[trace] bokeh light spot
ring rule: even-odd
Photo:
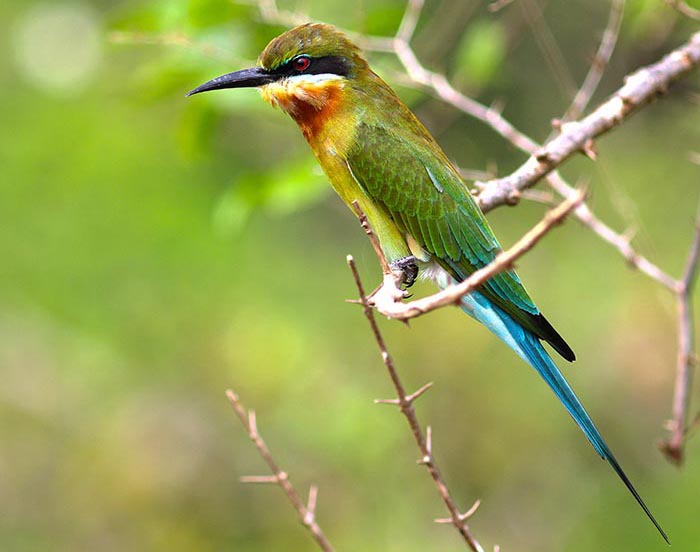
[[[61,95],[73,95],[86,87],[95,73],[101,57],[100,20],[94,9],[87,5],[78,3],[47,3],[31,7],[19,20],[14,33],[13,40],[15,59],[21,74],[31,83],[44,91]]]

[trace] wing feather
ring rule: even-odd
[[[501,250],[500,246],[487,221],[466,186],[437,145],[428,134],[417,130],[408,136],[401,136],[382,126],[360,123],[355,147],[348,153],[347,162],[352,174],[367,195],[386,209],[400,228],[410,235],[459,282],[493,260]],[[525,327],[549,343],[566,359],[573,360],[575,354],[540,313],[515,272],[511,270],[495,275],[481,288],[483,293]]]

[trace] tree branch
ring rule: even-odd
[[[522,15],[532,32],[533,37],[553,75],[562,94],[566,97],[574,96],[576,88],[575,82],[567,65],[563,54],[544,17],[543,10],[538,1],[532,0],[520,0],[518,4]]]
[[[582,115],[595,92],[606,69],[616,45],[622,20],[625,4],[624,0],[612,0],[609,18],[600,43],[584,81],[575,96],[570,107],[562,118],[563,122],[577,119]]]
[[[380,331],[353,258],[349,255],[346,260],[350,268],[359,293],[360,301],[385,365],[397,394],[397,398],[389,401],[381,400],[379,402],[391,402],[399,407],[409,426],[414,439],[420,451],[421,458],[418,462],[425,466],[438,492],[450,515],[449,522],[457,529],[467,546],[474,552],[483,552],[483,548],[472,533],[466,522],[475,509],[472,507],[465,515],[459,511],[443,478],[433,455],[431,433],[430,427],[426,428],[428,433],[424,434],[412,404],[431,386],[427,384],[413,394],[408,395],[396,369],[383,337]]]
[[[690,7],[685,1],[681,0],[665,0],[666,4],[668,5],[683,15],[692,19],[700,21],[700,10]]]
[[[231,390],[227,390],[226,395],[234,411],[265,462],[273,474],[266,476],[243,476],[240,481],[247,483],[259,483],[276,484],[280,486],[297,512],[302,525],[308,529],[319,548],[325,552],[333,552],[333,548],[315,519],[315,514],[317,495],[317,488],[312,485],[309,491],[309,498],[305,506],[289,479],[288,474],[280,468],[273,458],[268,447],[258,432],[255,412],[251,410],[246,410],[235,393]]]
[[[629,235],[617,233],[593,214],[587,204],[583,203],[573,212],[580,222],[613,247],[621,254],[630,266],[645,274],[669,290],[675,292],[678,281],[635,250],[631,245]],[[551,173],[548,178],[549,185],[562,196],[568,197],[576,191],[555,173]]]
[[[424,0],[407,0],[406,8],[403,17],[396,34],[396,38],[401,41],[410,42],[412,39],[424,5]]]
[[[673,400],[673,418],[669,423],[670,433],[669,438],[660,444],[660,448],[667,458],[679,466],[683,462],[684,446],[688,431],[686,427],[687,413],[690,401],[690,390],[692,382],[693,370],[698,361],[693,337],[692,294],[700,262],[700,211],[696,220],[695,233],[682,278],[678,282],[677,296],[678,322],[678,336],[677,369]]]
[[[513,196],[522,190],[532,186],[575,153],[583,151],[590,147],[590,142],[604,133],[618,126],[643,106],[666,92],[670,84],[683,76],[700,64],[700,32],[697,32],[686,44],[672,52],[656,63],[641,69],[627,77],[625,84],[591,114],[579,121],[562,124],[560,134],[542,147],[533,151],[530,158],[514,172],[506,177],[494,180],[481,186],[482,190],[479,194],[479,204],[485,212],[502,203],[512,202]]]
[[[499,254],[494,261],[470,275],[471,276],[458,284],[450,286],[430,296],[405,303],[398,302],[400,283],[390,275],[385,275],[381,288],[370,297],[370,303],[383,315],[393,319],[406,320],[417,317],[444,306],[459,304],[463,296],[477,289],[493,276],[511,268],[516,260],[534,247],[539,240],[558,224],[572,211],[582,204],[585,194],[579,190],[574,197],[564,200],[560,205],[546,213],[544,218],[509,249]],[[377,238],[370,234],[370,239],[375,243]],[[367,220],[360,217],[364,227]],[[382,263],[381,250],[375,249],[379,254]]]

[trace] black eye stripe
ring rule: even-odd
[[[304,71],[298,71],[294,66],[294,62],[297,58],[296,57],[275,69],[269,72],[273,75],[281,77],[279,78],[303,74],[333,74],[341,76],[348,76],[350,72],[350,66],[347,58],[340,56],[325,56],[317,58],[309,57],[310,63]]]
[[[311,74],[319,74],[328,73],[343,76],[348,76],[350,69],[347,59],[340,56],[327,56],[319,58],[312,59],[311,64],[305,72]]]

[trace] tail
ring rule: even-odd
[[[625,473],[604,441],[595,425],[573,391],[536,336],[523,328],[506,313],[477,291],[462,298],[462,307],[465,312],[483,324],[513,349],[518,355],[535,369],[549,386],[584,433],[598,454],[609,463],[664,539],[670,545],[669,539]]]

